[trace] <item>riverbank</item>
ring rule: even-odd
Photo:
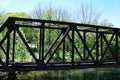
[[[14,72],[0,72],[0,80],[16,80],[17,78],[16,73]]]
[[[0,72],[0,80],[5,79],[7,78],[8,72]]]

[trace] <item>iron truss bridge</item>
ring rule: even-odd
[[[68,69],[87,68],[102,67],[119,66],[120,64],[120,59],[119,61],[120,55],[120,48],[119,44],[120,40],[120,29],[102,26],[86,24],[75,23],[69,22],[56,21],[46,20],[33,19],[9,17],[6,21],[0,28],[0,71],[22,71],[43,70],[57,70]]]

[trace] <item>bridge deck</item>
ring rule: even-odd
[[[11,62],[9,66],[5,69],[6,68],[1,65],[0,66],[0,71],[15,71],[13,70],[18,71],[28,71],[43,70],[59,70],[74,69],[80,69],[87,68],[102,67],[108,67],[119,66],[115,63],[117,62],[112,61],[108,61],[110,62],[106,61],[101,63],[97,65],[96,65],[92,62],[82,62],[80,63],[76,62],[73,64],[69,63],[71,62],[61,63],[63,62],[59,63],[48,63],[47,65],[42,63],[39,64],[39,66],[34,62],[24,62],[20,63],[14,62],[16,63]]]

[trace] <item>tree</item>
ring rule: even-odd
[[[69,13],[66,9],[58,8],[55,10],[56,14],[56,19],[54,20],[61,21],[68,21],[66,22],[72,21],[71,14],[69,14]]]
[[[44,11],[41,6],[41,4],[37,5],[39,6],[36,6],[32,12],[32,17],[38,19],[42,19],[44,12]]]
[[[102,14],[97,7],[96,7],[91,3],[81,3],[81,5],[76,12],[77,12],[76,15],[77,15],[76,18],[77,16],[76,21],[79,21],[80,23],[91,24],[96,25],[100,25],[108,27],[112,27],[114,25],[106,20],[108,19],[105,19],[101,17],[102,15]]]
[[[94,24],[98,23],[99,20],[101,15],[101,11],[100,13],[92,4],[84,3],[82,3],[78,11],[77,12],[77,20],[79,20],[79,22],[84,23],[90,24]]]

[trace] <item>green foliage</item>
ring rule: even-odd
[[[49,9],[44,12],[43,19],[51,20],[55,20],[55,16],[52,15],[56,15],[54,10],[51,8]]]
[[[43,11],[42,14],[37,13],[37,16],[39,16],[39,18],[50,20],[65,21],[71,21],[71,17],[66,10],[58,9],[58,10],[51,7],[48,8],[44,10],[40,10]],[[27,28],[20,28],[20,30],[25,38],[25,39],[29,45],[32,49],[34,53],[34,54],[38,53],[40,48],[39,49],[40,44],[39,42],[40,36],[39,29]],[[29,61],[29,59],[30,55],[22,41],[20,39],[18,35],[17,34],[16,40],[16,44],[15,49],[16,47],[15,54],[15,60],[18,61]],[[53,43],[56,39],[56,38],[60,32],[60,31],[55,30],[51,29],[45,29],[45,37],[44,50],[46,54],[48,50]],[[20,12],[12,13],[11,12],[9,13],[4,14],[6,15],[0,16],[0,25],[9,17],[17,17],[28,18],[32,18],[28,14],[24,12]],[[65,61],[71,61],[71,50],[72,45],[70,40],[66,36],[65,43]],[[92,33],[87,33],[86,37],[86,43],[90,51],[92,49],[93,45],[94,44],[96,39],[95,38],[96,35]],[[77,34],[75,34],[75,45],[82,56],[83,56],[83,48],[84,46],[81,40]],[[62,61],[63,50],[61,46],[59,46],[61,47],[57,50],[55,55],[54,56],[53,61]],[[60,26],[51,24],[44,24],[48,27],[65,27],[64,25]],[[107,24],[103,22],[99,24],[109,27],[113,26],[112,25],[111,23]],[[115,42],[114,40],[111,44],[111,47],[115,53]],[[75,52],[75,61],[80,61],[80,60],[76,51]],[[0,41],[6,33],[6,30],[4,30],[0,36]],[[93,57],[96,57],[96,48],[94,48],[92,52]],[[19,24],[27,24],[34,25],[34,23],[27,22],[23,22]],[[112,59],[111,54],[107,54],[106,57],[107,58]],[[98,24],[98,22],[96,21],[91,23]],[[106,36],[109,41],[110,37],[111,36]],[[50,53],[53,52],[53,51],[56,46],[55,44],[55,47],[50,52]],[[106,48],[105,41],[104,43],[104,48]],[[71,38],[71,31],[69,34]],[[81,32],[82,37],[83,36],[83,32]],[[110,53],[109,49],[107,52],[108,53]],[[33,46],[35,47],[31,47],[31,45]],[[87,54],[88,54],[87,50],[86,53]],[[58,42],[60,41],[59,39]],[[37,12],[39,12],[38,10]],[[11,43],[12,45],[12,42]]]
[[[30,18],[29,14],[28,14],[24,12],[17,12],[11,13],[13,12],[10,12],[6,13],[6,14],[1,16],[0,19],[0,25],[5,22],[8,17],[15,17],[26,18]]]
[[[30,18],[30,17],[27,13],[23,12],[17,12],[13,13],[9,12],[4,15],[2,17],[5,19],[9,17],[15,17],[26,18]]]
[[[15,48],[16,46],[15,53],[15,61],[25,61],[30,58],[28,57],[29,55],[28,56],[29,53],[26,49],[26,48],[21,39],[19,38],[18,37],[16,41],[16,45]]]

